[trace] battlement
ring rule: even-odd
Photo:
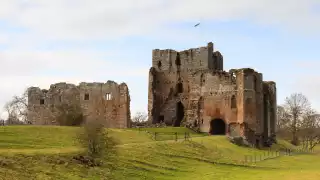
[[[210,42],[205,46],[197,48],[191,48],[186,50],[180,51],[170,49],[160,50],[155,48],[152,52],[152,66],[156,68],[156,70],[161,71],[175,71],[179,69],[182,71],[187,71],[191,69],[212,69],[223,70],[223,64],[222,60],[223,58],[220,52],[214,52],[214,47],[212,42]]]
[[[62,82],[51,84],[49,89],[41,89],[38,87],[32,87],[28,88],[28,92],[29,100],[32,101],[42,99],[47,99],[58,94],[59,96],[63,93],[72,94],[70,95],[75,95],[75,93],[79,94],[79,95],[84,93],[81,92],[87,92],[88,90],[92,91],[95,90],[103,92],[101,91],[107,91],[111,93],[112,92],[113,94],[124,93],[128,94],[128,88],[125,82],[120,84],[110,80],[105,83],[99,82],[82,82],[78,84],[80,85],[71,84],[64,82]],[[121,92],[118,91],[120,90]]]
[[[172,53],[176,53],[178,52],[184,54],[182,53],[186,53],[186,54],[191,51],[194,52],[200,53],[204,51],[207,51],[208,49],[212,49],[213,52],[213,43],[211,42],[209,42],[207,46],[200,47],[196,48],[190,48],[182,51],[178,51],[171,49],[164,49],[162,50],[158,49],[154,49],[153,52],[153,56],[165,56],[167,54]]]
[[[101,82],[80,82],[78,86],[79,87],[99,87],[107,85],[114,85],[119,86],[117,85],[119,84],[114,81],[109,80],[105,83]]]

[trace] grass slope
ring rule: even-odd
[[[256,179],[267,180],[271,179],[292,180],[304,178],[304,180],[320,178],[320,157],[318,154],[314,155],[305,155],[287,156],[261,161],[254,164],[244,164],[245,156],[256,154],[257,158],[258,157],[267,155],[267,151],[240,147],[230,143],[222,136],[205,136],[202,134],[197,134],[185,128],[150,128],[146,129],[129,129],[125,130],[113,129],[109,133],[118,141],[118,158],[116,162],[113,162],[116,168],[112,175],[114,179],[138,179],[136,180],[145,179],[168,180],[175,179],[184,180],[200,179],[204,180],[208,179]],[[26,179],[37,179],[41,180],[50,179],[107,179],[108,170],[104,167],[94,168],[87,168],[77,163],[70,160],[72,156],[82,151],[76,139],[79,128],[71,127],[36,126],[9,126],[0,128],[0,179],[17,179],[21,180]],[[296,148],[281,140],[279,145],[274,146],[273,149],[288,148]],[[191,133],[192,141],[183,141],[184,132]],[[154,141],[152,135],[155,132],[159,133],[159,139],[162,141]],[[180,138],[176,143],[174,136],[169,133],[178,132]]]

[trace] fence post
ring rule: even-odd
[[[178,141],[178,134],[179,133],[175,132],[175,140]]]
[[[155,142],[157,140],[156,135],[157,137],[157,132],[154,133]]]
[[[185,141],[187,139],[186,135],[186,131],[184,134],[185,138],[184,136]]]

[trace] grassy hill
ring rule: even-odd
[[[303,179],[320,179],[320,154],[308,154],[270,158],[276,155],[267,151],[241,147],[232,144],[223,136],[206,136],[202,134],[197,134],[185,128],[149,128],[147,129],[129,129],[125,130],[113,129],[109,132],[117,141],[118,156],[116,162],[110,162],[116,167],[111,175],[115,179],[147,179],[166,180],[175,179],[188,180],[199,179],[203,180],[222,179],[259,179],[263,180],[276,179],[286,180]],[[39,126],[9,126],[0,128],[0,179],[37,179],[41,180],[50,179],[106,179],[109,172],[106,167],[87,168],[72,160],[72,156],[79,154],[82,150],[77,140],[77,132],[81,129],[73,127]],[[293,149],[296,148],[283,141],[271,148],[275,150],[285,147]],[[191,133],[191,140],[184,142],[184,132]],[[175,132],[178,132],[178,141],[175,141]],[[157,141],[154,140],[154,133],[158,134]],[[249,162],[249,160],[254,161],[254,156],[257,162]]]

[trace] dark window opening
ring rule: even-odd
[[[210,126],[210,132],[208,132],[212,135],[225,135],[226,133],[226,126],[225,122],[221,119],[213,119],[212,121],[211,119]]]
[[[177,93],[182,93],[183,91],[183,84],[182,83],[178,83],[177,86]]]
[[[254,90],[257,91],[258,87],[257,83],[257,79],[255,75],[254,78]]]
[[[162,65],[161,61],[158,61],[157,65],[159,69],[163,66]]]
[[[204,122],[202,118],[201,122],[203,125]]]
[[[203,109],[204,109],[204,101],[202,96],[201,96],[198,101],[198,109],[199,111]]]
[[[43,105],[44,103],[44,99],[40,99],[40,104]]]
[[[195,127],[199,126],[198,125],[197,121],[194,121],[194,125],[193,123],[194,127]]]
[[[237,108],[237,104],[235,95],[234,94],[231,98],[231,106],[232,110],[233,108]]]
[[[175,64],[178,66],[182,65],[181,64],[180,55],[178,52],[176,57]]]
[[[176,120],[174,124],[174,127],[179,127],[184,117],[184,107],[182,103],[180,102],[178,102],[176,106]]]
[[[87,92],[84,97],[84,100],[89,100],[89,94]]]
[[[60,95],[59,97],[59,102],[63,101],[62,100],[62,97]]]
[[[203,86],[205,82],[204,74],[201,74],[200,81],[200,86]]]
[[[160,115],[158,121],[159,123],[163,123],[164,121],[164,115]]]

